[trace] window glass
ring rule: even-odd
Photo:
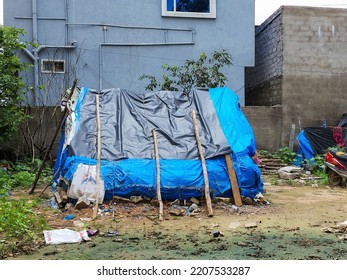
[[[205,13],[209,13],[210,11],[210,0],[176,0],[176,11],[185,12],[190,12]]]
[[[216,18],[216,0],[162,0],[162,15],[172,17],[187,17],[208,18]]]

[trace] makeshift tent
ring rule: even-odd
[[[297,137],[298,142],[299,146],[294,163],[296,165],[302,165],[304,160],[313,161],[316,155],[325,154],[327,149],[338,145],[342,147],[346,146],[347,140],[347,114],[343,114],[337,126],[333,127],[322,126],[312,127],[307,127],[302,129]]]
[[[62,183],[69,188],[68,195],[76,199],[83,195],[95,192],[95,178],[97,158],[97,134],[96,95],[99,95],[100,126],[101,130],[101,165],[100,169],[102,189],[99,194],[107,200],[115,196],[129,197],[133,195],[140,195],[152,198],[156,196],[156,165],[152,129],[156,130],[158,141],[160,164],[160,184],[162,198],[167,200],[184,199],[203,196],[204,181],[201,162],[199,158],[192,117],[192,110],[196,111],[199,128],[199,133],[206,161],[211,196],[232,196],[225,155],[230,153],[240,190],[241,196],[254,198],[257,194],[263,192],[263,185],[259,168],[252,159],[256,151],[255,141],[252,129],[240,108],[237,95],[227,88],[217,88],[206,90],[193,90],[188,94],[166,91],[137,93],[121,89],[107,89],[99,92],[85,87],[75,91],[69,103],[69,114],[62,129],[61,142],[55,167],[54,190]]]

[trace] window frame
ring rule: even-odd
[[[168,11],[167,8],[167,0],[162,0],[162,16],[165,17],[174,17],[193,18],[206,18],[215,19],[216,17],[216,0],[209,0],[210,2],[210,12],[208,13],[187,12]],[[176,0],[173,0],[175,5],[176,1]]]
[[[65,60],[55,60],[45,59],[41,59],[41,73],[50,74],[65,74]],[[58,71],[57,72],[55,63],[63,63],[63,71]],[[48,62],[52,64],[52,70],[45,70],[44,68],[44,64]]]

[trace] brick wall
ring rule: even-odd
[[[245,82],[246,94],[246,106],[270,106],[280,104],[282,104],[282,76],[283,54],[283,43],[282,8],[277,11],[260,26],[256,27],[255,36],[255,67],[246,68]]]

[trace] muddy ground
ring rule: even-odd
[[[104,212],[94,221],[88,221],[92,216],[92,208],[78,211],[71,209],[66,212],[44,208],[37,210],[48,218],[48,224],[52,229],[69,228],[78,231],[89,228],[99,230],[99,234],[92,236],[90,241],[74,244],[45,245],[43,234],[40,249],[28,255],[19,255],[7,259],[56,260],[107,260],[134,260],[179,259],[177,260],[196,259],[287,260],[316,259],[331,260],[340,259],[347,260],[347,241],[339,238],[343,234],[335,233],[326,233],[321,229],[334,227],[339,223],[347,220],[347,188],[316,187],[310,186],[266,186],[265,198],[270,204],[245,205],[236,210],[227,204],[220,202],[213,204],[214,217],[208,218],[204,204],[199,206],[200,213],[195,216],[174,216],[168,213],[169,204],[165,204],[165,221],[159,222],[157,216],[158,208],[147,203],[140,202],[136,204],[130,203],[116,202],[114,215],[110,212]],[[71,220],[63,220],[67,214],[72,214],[76,217]]]

